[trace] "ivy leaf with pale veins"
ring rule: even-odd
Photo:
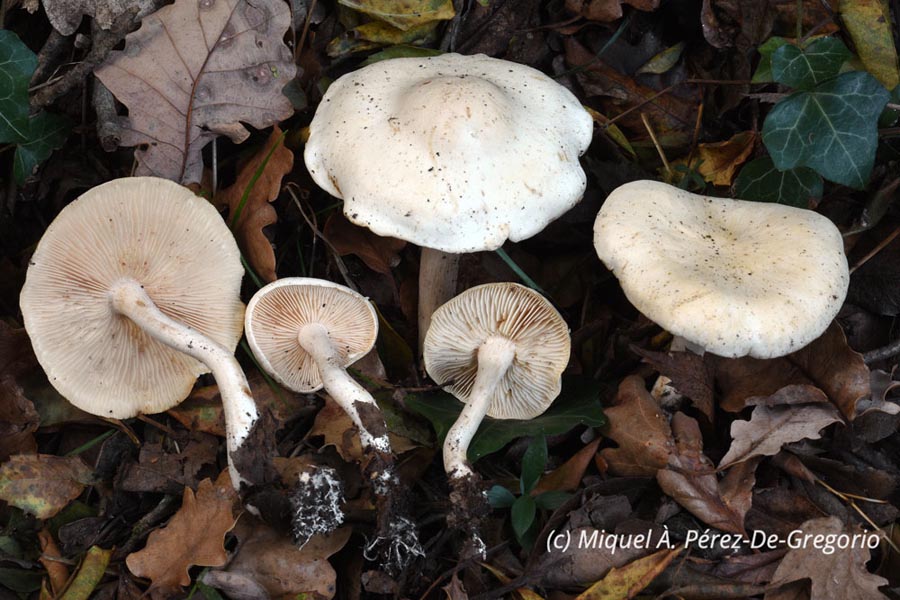
[[[849,72],[816,86],[812,91],[793,94],[776,105],[766,118],[763,128],[763,140],[777,168],[783,170],[805,167],[812,168],[828,180],[859,189],[865,188],[873,166],[878,139],[877,126],[878,119],[889,97],[888,92],[870,74],[863,72]]]
[[[844,62],[851,57],[851,53],[843,43],[836,38],[827,37],[815,40],[802,49],[796,45],[788,44],[782,46],[775,50],[771,57],[771,73],[774,80],[790,87],[805,90],[809,90],[821,83],[838,75]]]
[[[293,107],[281,89],[295,76],[296,68],[282,39],[291,22],[288,5],[279,0],[179,0],[144,18],[141,28],[127,36],[125,50],[111,53],[109,59],[94,73],[130,111],[128,117],[120,117],[121,146],[146,146],[134,152],[139,164],[135,175],[153,175],[184,183],[199,183],[202,170],[202,148],[219,135],[226,135],[236,143],[244,141],[249,134],[242,122],[261,130],[292,115]]]
[[[779,203],[808,209],[812,198],[821,198],[823,191],[823,180],[814,170],[803,167],[785,170],[778,170],[770,157],[761,157],[746,164],[736,179],[734,191],[737,198],[748,200]]]
[[[0,143],[18,142],[27,139],[27,133],[23,126],[27,121],[29,109],[28,88],[29,80],[37,65],[37,57],[19,39],[14,32],[0,29]]]

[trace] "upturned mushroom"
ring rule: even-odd
[[[311,393],[324,388],[329,395],[349,416],[358,430],[362,447],[368,459],[367,473],[379,504],[379,541],[387,542],[390,553],[401,553],[397,557],[401,563],[420,552],[415,528],[409,520],[394,514],[393,504],[400,495],[393,465],[393,456],[383,416],[372,396],[346,372],[346,368],[371,350],[377,338],[378,320],[374,308],[366,298],[345,286],[319,279],[294,277],[280,279],[265,286],[255,294],[248,305],[245,317],[245,330],[248,341],[261,366],[286,388],[302,393]]]
[[[444,465],[451,484],[455,525],[476,534],[478,508],[469,506],[474,495],[476,503],[481,501],[480,481],[467,461],[467,450],[485,415],[500,419],[531,419],[543,413],[558,395],[561,388],[561,375],[569,360],[570,339],[566,323],[550,303],[537,292],[516,283],[493,283],[474,287],[453,298],[435,311],[425,340],[424,355],[426,369],[431,378],[466,404],[446,436],[443,448]]]
[[[459,253],[499,249],[506,240],[521,241],[534,235],[581,200],[587,180],[577,158],[586,151],[592,137],[592,119],[572,93],[541,72],[523,65],[479,55],[448,54],[429,58],[402,58],[382,61],[345,75],[330,85],[314,116],[304,156],[309,172],[320,187],[344,201],[343,211],[349,220],[380,235],[399,238],[422,246],[419,286],[419,329],[420,351],[434,309],[455,294]]]
[[[178,184],[159,178],[139,177],[113,180],[90,190],[64,208],[47,229],[31,259],[20,300],[25,325],[38,359],[54,388],[75,405],[91,414],[120,419],[164,411],[180,403],[189,393],[199,375],[212,371],[218,384],[225,413],[229,467],[235,488],[244,480],[233,459],[257,421],[258,414],[245,377],[233,353],[241,335],[243,308],[239,295],[243,272],[239,251],[228,228],[211,204]]]
[[[597,217],[594,228],[594,244],[599,257],[616,276],[630,302],[648,318],[701,349],[726,357],[772,358],[791,353],[821,336],[839,310],[847,292],[849,275],[841,234],[830,220],[815,212],[783,205],[699,196],[656,181],[637,181],[620,186],[609,195]]]

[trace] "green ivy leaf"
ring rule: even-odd
[[[29,110],[28,87],[30,78],[37,65],[37,57],[19,39],[11,30],[0,30],[0,143],[13,143],[27,139],[26,130]]]
[[[509,508],[514,504],[516,497],[505,487],[498,485],[494,485],[487,493],[488,501],[491,507],[496,508]]]
[[[67,138],[72,126],[71,121],[64,116],[41,112],[27,120],[26,134],[26,140],[19,143],[14,159],[14,175],[16,182],[20,185],[24,183],[27,177],[31,175],[39,164],[50,156],[53,150],[60,148]]]
[[[554,435],[563,433],[580,424],[596,427],[604,425],[606,421],[599,399],[602,389],[599,383],[588,377],[574,376],[564,376],[561,394],[544,414],[529,420],[509,420],[485,418],[470,445],[467,455],[469,460],[473,462],[486,455],[495,452],[516,438],[533,435]],[[439,443],[443,442],[444,437],[457,418],[462,408],[462,403],[446,392],[441,391],[423,395],[408,394],[404,401],[406,407],[431,421]]]
[[[522,471],[520,479],[521,491],[522,494],[527,494],[534,488],[544,471],[548,458],[548,451],[545,436],[541,434],[534,437],[523,455],[522,464]]]
[[[775,51],[784,46],[791,43],[787,39],[776,36],[770,38],[760,45],[757,49],[761,56],[756,70],[751,79],[751,83],[766,83],[773,82],[772,71],[772,56]]]
[[[851,57],[851,53],[843,43],[836,38],[827,37],[815,40],[803,49],[791,44],[783,45],[773,52],[771,59],[771,73],[774,80],[790,87],[805,90],[809,90],[821,83],[837,76],[844,62]]]
[[[859,189],[864,188],[872,171],[877,143],[877,120],[888,99],[888,92],[867,72],[849,72],[819,85],[809,92],[795,93],[777,104],[768,115],[763,126],[762,138],[778,170],[810,167],[828,180]]]
[[[737,198],[765,202],[772,202],[805,208],[809,208],[809,199],[822,197],[823,189],[823,180],[815,171],[803,167],[781,171],[776,168],[770,157],[763,157],[747,163],[740,172],[735,182],[735,194]]]
[[[534,499],[528,495],[523,495],[516,499],[511,508],[511,522],[517,538],[521,539],[534,521],[536,514],[536,504]]]

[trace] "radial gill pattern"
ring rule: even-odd
[[[312,358],[299,344],[298,335],[304,325],[318,323],[325,327],[343,366],[351,364],[371,350],[377,336],[377,315],[367,299],[348,288],[326,281],[307,278],[285,278],[268,285],[258,292],[248,306],[245,322],[246,335],[256,357],[277,380],[290,389],[303,393],[313,392],[323,387],[319,370]]]
[[[463,401],[467,399],[476,376],[479,347],[491,336],[501,336],[516,343],[515,358],[494,392],[488,415],[495,418],[514,419],[530,419],[544,412],[560,392],[560,376],[569,361],[570,340],[566,323],[550,303],[537,292],[515,283],[496,283],[474,287],[452,299],[435,312],[425,340],[424,353],[426,368],[431,377]]]

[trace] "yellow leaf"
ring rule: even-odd
[[[435,21],[453,19],[455,13],[452,0],[339,0],[339,4],[366,14],[374,18],[404,30]]]
[[[93,545],[87,552],[83,561],[71,584],[59,600],[87,600],[101,580],[109,563],[113,550],[100,548]]]
[[[604,115],[588,107],[584,107],[591,116],[595,123],[599,125],[604,133],[617,144],[629,153],[633,159],[636,157],[635,151],[624,133]]]
[[[601,580],[597,582],[576,598],[576,600],[624,600],[633,598],[658,576],[682,550],[682,547],[669,550],[662,550],[651,555],[636,560],[621,568],[614,568]]]
[[[739,132],[728,140],[722,142],[699,144],[696,156],[692,163],[704,180],[717,186],[727,186],[731,184],[739,167],[745,163],[752,154],[758,135],[754,132]],[[673,166],[680,164],[686,164],[684,160],[674,161]]]
[[[868,71],[878,79],[890,91],[900,83],[900,70],[898,70],[898,57],[893,37],[890,10],[885,0],[840,0],[839,11],[844,24],[854,43],[857,53]]]

